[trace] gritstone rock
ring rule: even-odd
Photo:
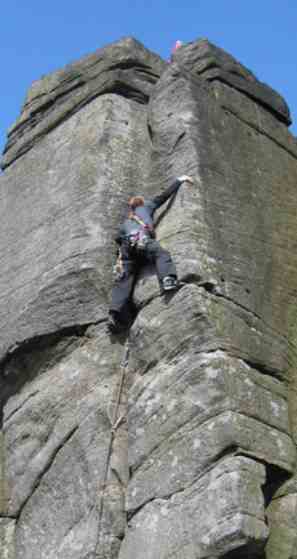
[[[297,321],[296,300],[297,246],[297,143],[287,128],[291,121],[286,101],[227,53],[203,39],[178,48],[169,65],[132,38],[125,38],[32,84],[18,121],[11,127],[2,160],[0,218],[0,362],[1,426],[0,449],[0,556],[6,559],[193,559],[211,558],[292,559],[296,544],[297,487],[296,483]],[[110,298],[115,231],[125,213],[127,197],[138,193],[153,197],[179,175],[192,175],[195,185],[185,184],[157,217],[157,238],[171,252],[183,284],[177,292],[161,298],[156,277],[148,267],[140,276],[134,291],[136,316],[130,331],[130,357],[123,386],[119,386],[125,349],[125,337],[109,337],[105,327]]]

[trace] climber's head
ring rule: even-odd
[[[136,207],[143,206],[144,204],[144,197],[142,196],[134,196],[129,199],[128,204],[130,210],[134,210]]]

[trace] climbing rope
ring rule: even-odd
[[[124,384],[125,377],[128,366],[130,349],[129,337],[128,336],[124,348],[124,354],[120,366],[120,378],[117,386],[114,410],[111,420],[111,428],[106,460],[102,481],[100,485],[100,500],[99,513],[98,528],[95,548],[94,553],[94,557],[96,557],[96,552],[100,541],[102,520],[103,518],[105,493],[110,465],[111,458],[114,439],[117,429],[124,419],[125,415],[118,416]]]

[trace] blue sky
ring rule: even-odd
[[[33,81],[121,37],[131,35],[162,56],[167,59],[172,45],[177,38],[187,42],[200,38],[207,38],[230,53],[253,72],[258,78],[271,86],[284,96],[289,105],[293,119],[292,133],[297,136],[296,56],[297,0],[102,0],[52,0],[44,2],[40,0],[10,0],[1,4],[1,21],[0,44],[2,79],[0,111],[0,151],[2,153],[6,139],[6,131],[18,116],[27,90]]]

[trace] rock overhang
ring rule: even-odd
[[[135,100],[141,103],[147,103],[153,90],[153,87],[168,64],[157,55],[144,47],[139,41],[132,37],[127,37],[100,49],[76,62],[67,65],[64,69],[52,73],[34,82],[27,95],[20,116],[8,131],[8,140],[3,153],[1,164],[3,170],[16,159],[33,147],[47,133],[99,95],[113,92]],[[198,39],[179,48],[172,56],[172,62],[176,63],[183,72],[199,77],[208,82],[219,81],[243,93],[268,109],[281,121],[288,125],[292,123],[288,106],[282,97],[270,87],[256,79],[252,73],[230,55],[206,39]]]
[[[192,73],[194,76],[198,76],[207,81],[219,81],[226,84],[248,96],[272,112],[279,120],[287,125],[292,124],[289,108],[286,102],[277,92],[267,85],[256,78],[253,73],[244,66],[236,61],[232,56],[210,42],[206,39],[201,39],[190,43],[183,46],[178,49],[173,56],[173,61],[176,62],[183,71]]]
[[[8,132],[8,141],[5,147],[1,165],[4,169],[29,150],[48,133],[72,115],[97,97],[109,93],[115,93],[134,100],[143,104],[147,103],[153,86],[159,77],[165,65],[161,58],[147,49],[138,41],[132,37],[127,37],[105,47],[98,49],[95,53],[88,55],[76,62],[69,64],[63,69],[47,75],[33,83],[27,95],[20,116]]]

